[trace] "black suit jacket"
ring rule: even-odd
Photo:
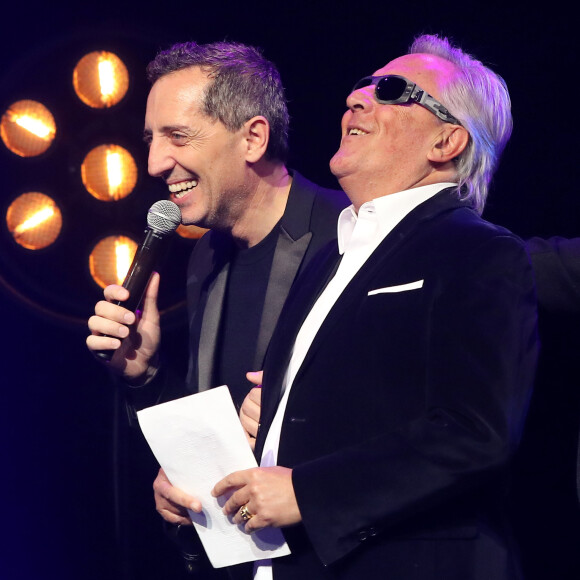
[[[301,525],[284,530],[293,554],[274,560],[274,580],[322,578],[366,579],[497,580],[517,577],[517,568],[501,536],[501,494],[504,471],[518,443],[530,393],[537,352],[535,291],[530,264],[522,242],[508,231],[487,223],[444,190],[414,210],[389,234],[349,284],[324,321],[293,383],[282,427],[278,464],[293,468],[293,483],[302,517]],[[279,401],[281,385],[296,334],[336,263],[336,250],[333,246],[320,261],[313,262],[289,297],[272,340],[265,364],[261,424],[256,449],[258,457]],[[396,292],[386,291],[368,295],[371,290],[391,288],[423,280],[422,288]]]
[[[285,212],[278,225],[279,234],[269,278],[254,361],[252,369],[261,369],[265,353],[284,303],[294,281],[304,267],[322,246],[336,238],[337,219],[340,212],[350,202],[343,192],[321,188],[306,179],[297,172],[293,172],[293,180]],[[216,386],[213,378],[216,348],[227,284],[230,256],[235,247],[231,236],[217,231],[210,231],[199,240],[192,254],[188,268],[187,289],[187,298],[189,314],[190,360],[186,382],[188,392],[203,391]]]

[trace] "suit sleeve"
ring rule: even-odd
[[[532,238],[526,242],[534,269],[536,280],[539,306],[546,311],[555,312],[580,312],[580,238],[567,239],[560,237],[553,237],[548,239]]]
[[[475,491],[506,465],[517,444],[529,398],[537,352],[535,294],[529,260],[520,241],[510,236],[496,236],[459,260],[455,260],[437,282],[429,315],[421,332],[427,334],[425,385],[417,389],[424,394],[423,411],[395,430],[386,429],[378,436],[297,466],[293,469],[293,482],[305,529],[320,559],[326,564],[332,563],[359,546],[361,533],[390,530],[421,515],[453,504],[455,498]]]

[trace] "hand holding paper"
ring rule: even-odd
[[[233,521],[241,525],[245,523],[239,512],[240,507],[245,505],[252,516],[246,523],[245,528],[247,532],[271,526],[276,527],[288,526],[301,522],[301,517],[294,492],[292,481],[292,469],[278,466],[257,468],[233,473],[227,476],[216,485],[212,493],[216,498],[230,492],[231,496],[224,506],[224,511],[233,517]]]
[[[174,525],[193,525],[188,512],[189,509],[199,513],[202,509],[201,504],[198,499],[185,493],[184,491],[172,485],[161,467],[153,485],[155,504],[156,509],[163,519]]]
[[[212,565],[217,568],[244,562],[286,555],[290,553],[280,529],[268,528],[252,534],[245,533],[243,527],[235,525],[223,512],[222,507],[229,496],[213,497],[211,492],[216,483],[233,472],[249,469],[257,465],[237,415],[227,387],[220,387],[142,410],[138,414],[141,428],[152,450],[171,483],[201,501],[202,513],[189,512]]]

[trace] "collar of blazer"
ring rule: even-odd
[[[285,211],[280,221],[281,226],[292,240],[296,240],[306,233],[310,231],[310,222],[314,200],[312,190],[317,187],[296,171],[290,169],[289,172],[292,177],[292,184]]]

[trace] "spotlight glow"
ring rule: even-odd
[[[121,285],[123,282],[129,270],[135,250],[132,245],[121,239],[115,239],[115,261],[117,280],[117,284]]]
[[[46,140],[50,139],[51,133],[51,127],[47,126],[44,122],[39,119],[36,119],[28,115],[16,116],[18,115],[13,115],[11,120],[34,135],[42,139]]]
[[[20,195],[8,208],[6,219],[8,229],[16,242],[25,248],[33,250],[38,250],[46,247],[54,243],[60,233],[62,225],[62,215],[54,200],[44,194],[37,192],[31,192]]]
[[[122,162],[120,154],[111,150],[107,150],[106,155],[107,172],[109,185],[109,188],[112,193],[116,191],[123,182],[123,175]]]
[[[92,251],[89,257],[89,267],[92,278],[99,286],[103,288],[111,284],[122,284],[128,271],[138,247],[135,241],[125,236],[120,235],[118,236],[109,236],[98,242]]]
[[[99,81],[101,94],[104,100],[109,99],[114,93],[117,85],[114,72],[113,64],[109,58],[103,57],[99,57],[98,65]]]
[[[113,53],[104,51],[96,51],[86,54],[77,64],[73,73],[73,86],[79,99],[91,108],[109,108],[120,102],[127,92],[129,85],[129,76],[127,68],[121,59]]]
[[[35,228],[45,222],[49,219],[55,214],[54,207],[46,207],[41,209],[34,214],[29,218],[15,228],[14,231],[15,236],[19,235],[33,228]]]
[[[137,182],[137,167],[132,155],[125,149],[113,143],[96,147],[87,154],[81,166],[81,177],[84,185],[92,196],[102,201],[117,201],[129,195],[133,190]]]
[[[5,112],[0,123],[0,136],[9,150],[22,157],[31,157],[43,154],[51,145],[56,135],[56,125],[53,116],[47,108],[39,102],[28,100],[14,102]]]

